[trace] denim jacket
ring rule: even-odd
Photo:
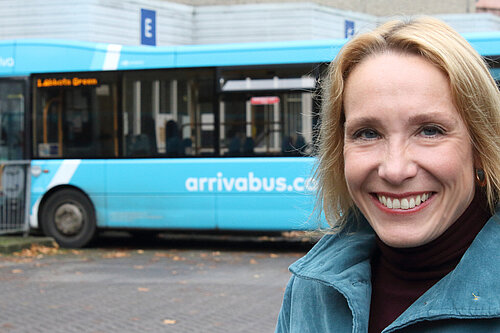
[[[290,270],[293,274],[287,286],[275,333],[367,332],[368,326],[371,292],[371,279],[370,256],[374,247],[374,233],[370,228],[354,233],[341,232],[335,235],[325,235],[308,254],[290,266]],[[500,332],[500,209],[497,213],[490,219],[477,236],[454,270],[439,281],[417,300],[382,332],[438,332],[442,333],[479,332]]]

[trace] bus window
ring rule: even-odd
[[[24,158],[24,109],[25,105],[24,86],[24,81],[16,80],[2,79],[0,82],[0,160],[18,160]]]
[[[35,99],[33,120],[34,156],[39,157],[77,158],[112,157],[118,155],[117,122],[117,95],[116,82],[102,74],[97,77],[88,74],[83,75],[56,75],[49,77],[40,77],[35,79]]]
[[[302,92],[304,93],[291,93],[285,94],[283,102],[283,128],[284,138],[282,142],[281,150],[284,155],[299,155],[310,154],[312,151],[313,134],[312,136],[313,120],[313,102],[312,93]]]
[[[123,156],[130,157],[156,157],[161,156],[172,157],[210,155],[214,155],[214,128],[215,130],[213,107],[213,77],[208,70],[202,71],[161,71],[137,72],[125,73],[124,82],[123,143]]]
[[[254,93],[237,93],[225,94],[220,104],[220,140],[221,154],[229,156],[250,156],[254,155],[267,156],[299,156],[310,152],[312,139],[312,94],[308,92],[276,92],[271,96],[256,92]]]
[[[309,154],[312,150],[313,132],[313,92],[317,89],[315,75],[319,74],[313,66],[300,65],[278,66],[246,67],[221,69],[218,81],[221,94],[219,109],[220,128],[219,133],[220,154],[228,156],[301,156]]]

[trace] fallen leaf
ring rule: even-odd
[[[43,258],[43,255],[50,255],[57,254],[59,250],[58,246],[48,247],[49,246],[44,246],[37,244],[32,244],[30,248],[24,249],[20,251],[14,253],[14,256],[24,257],[28,257]]]
[[[269,258],[278,258],[279,256],[279,255],[271,253],[269,256],[271,257]]]
[[[104,254],[102,257],[105,258],[118,258],[129,257],[130,255],[129,253],[122,251],[115,251],[117,252],[112,252]]]
[[[133,267],[134,269],[138,269],[139,270],[144,268],[144,266],[140,265],[134,265]]]
[[[250,264],[254,264],[252,265],[257,264],[257,261],[255,259],[250,259],[249,263],[250,261]]]
[[[140,288],[139,286],[138,291],[143,292],[149,292],[149,288],[141,287]]]
[[[172,319],[164,319],[163,322],[163,324],[169,325],[173,325],[176,324],[177,321]]]
[[[51,247],[47,246],[35,245],[35,243],[33,247],[32,245],[32,250],[34,246],[34,250],[44,254],[52,254],[56,253],[59,248],[57,245]]]
[[[23,271],[22,269],[13,269],[11,272],[11,273],[15,274],[19,274],[24,272]]]
[[[214,251],[216,252],[212,252],[212,256],[220,256],[221,255],[220,251]]]

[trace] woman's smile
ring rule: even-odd
[[[406,195],[381,194],[376,194],[378,201],[385,207],[392,210],[410,210],[414,208],[418,208],[432,196],[432,192],[426,192],[419,194],[410,195],[404,194]]]

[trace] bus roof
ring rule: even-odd
[[[248,43],[150,47],[152,46],[125,46],[110,44],[54,39],[18,39],[0,41],[0,76],[21,76],[36,73],[114,70],[128,70],[166,68],[260,65],[283,64],[316,63],[329,62],[334,58],[344,44],[346,40],[342,39]],[[489,32],[485,33],[471,33],[463,35],[482,56],[493,56],[500,55],[500,32]]]
[[[121,46],[121,45],[50,39],[21,39],[0,41],[0,76],[10,76],[27,75],[35,73],[116,70],[127,70],[169,68],[257,65],[328,62],[334,58],[345,41],[341,40],[324,40],[254,43],[155,47],[145,46]]]

